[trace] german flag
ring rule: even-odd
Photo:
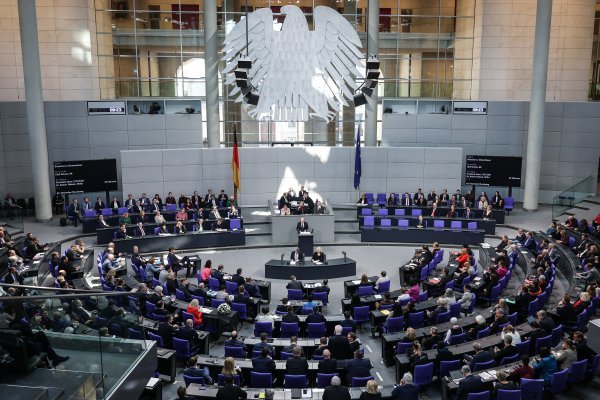
[[[233,175],[233,184],[235,189],[240,189],[240,164],[238,150],[237,134],[235,124],[234,125],[233,133],[234,135],[233,144],[232,165],[231,163]]]

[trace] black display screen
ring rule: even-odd
[[[80,193],[110,191],[118,190],[116,159],[101,159],[99,160],[66,161],[54,162],[55,191],[62,193]]]
[[[465,185],[486,186],[515,187],[520,187],[521,183],[521,179],[522,157],[489,156],[467,155],[466,160],[466,168]]]

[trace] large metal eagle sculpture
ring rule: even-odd
[[[318,118],[330,122],[340,109],[340,105],[348,106],[346,99],[351,99],[358,86],[355,80],[361,76],[357,68],[360,64],[362,44],[355,30],[346,19],[336,11],[328,7],[318,6],[314,8],[314,30],[310,31],[304,14],[298,6],[286,5],[281,8],[281,13],[286,15],[280,32],[273,29],[273,14],[270,8],[261,8],[248,15],[247,28],[245,19],[238,22],[225,38],[223,59],[228,61],[225,70],[227,84],[235,83],[234,71],[240,58],[249,58],[253,63],[248,72],[249,83],[260,95],[256,105],[251,107],[249,114],[256,119],[267,118],[280,121],[305,121],[312,118]],[[235,102],[242,102],[243,96],[238,86],[231,90],[230,95],[237,96]]]

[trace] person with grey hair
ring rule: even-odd
[[[445,343],[449,344],[451,336],[458,335],[463,333],[463,331],[462,327],[458,324],[458,320],[455,316],[450,319],[450,325],[451,325],[446,334],[444,341]]]
[[[328,342],[327,347],[331,353],[332,358],[340,360],[347,359],[348,354],[350,354],[350,346],[346,336],[341,334],[343,329],[341,325],[336,325],[334,329],[335,335],[329,338]]]
[[[403,376],[398,386],[396,386],[392,392],[392,398],[395,400],[418,400],[420,388],[419,385],[413,383],[413,377],[410,372],[406,372]]]
[[[467,398],[470,393],[477,393],[487,391],[487,387],[482,381],[481,377],[477,375],[472,375],[470,367],[465,365],[460,369],[463,375],[463,379],[459,381],[458,388],[455,399],[458,400],[463,400]]]
[[[452,288],[447,288],[445,291],[444,295],[441,297],[444,298],[446,301],[447,305],[450,305],[457,302],[456,297]]]
[[[500,349],[496,346],[494,349],[494,359],[498,365],[502,365],[501,364],[504,358],[516,356],[519,352],[517,348],[513,344],[513,337],[510,335],[505,335],[503,339],[504,347]]]
[[[331,385],[325,388],[322,396],[322,400],[352,400],[348,389],[346,386],[341,385],[341,380],[338,376],[334,376],[331,380]]]
[[[437,306],[434,310],[429,313],[429,319],[430,325],[437,324],[436,319],[437,321],[437,316],[442,313],[444,313],[448,311],[446,298],[442,297],[441,297],[437,299]]]
[[[461,310],[466,313],[466,311],[470,309],[472,300],[472,294],[471,289],[469,285],[465,285],[463,289],[464,289],[463,293],[461,297],[457,302],[461,304]]]
[[[497,390],[518,390],[516,383],[508,380],[508,375],[506,371],[502,370],[497,370],[496,375],[497,381],[494,386],[493,395],[494,399],[497,395]]]
[[[488,328],[485,318],[481,315],[478,315],[475,317],[476,325],[469,329],[468,333],[471,340],[476,340],[479,332],[487,328]]]
[[[475,354],[473,356],[469,355],[465,355],[465,364],[466,362],[472,371],[474,368],[475,364],[480,363],[488,362],[492,360],[492,354],[487,350],[483,349],[481,344],[478,342],[473,343],[473,349],[475,350]]]
[[[496,308],[494,316],[494,320],[490,326],[490,334],[494,334],[499,333],[501,329],[500,326],[505,324],[509,322],[507,317],[505,314],[504,310],[501,308]]]
[[[540,328],[544,329],[548,335],[552,334],[552,330],[555,328],[555,324],[553,320],[550,316],[548,316],[544,310],[539,310],[536,315],[540,326]]]

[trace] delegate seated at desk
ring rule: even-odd
[[[313,253],[312,260],[313,263],[324,263],[326,260],[326,256],[321,247],[317,247],[316,251]]]
[[[301,234],[303,232],[309,232],[309,227],[308,223],[306,223],[304,218],[303,216],[297,224],[296,230],[298,234]]]
[[[293,262],[297,263],[298,262],[304,262],[304,255],[300,250],[299,248],[295,248],[297,249],[291,252],[290,261]]]

